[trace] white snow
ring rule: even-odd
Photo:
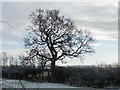
[[[7,79],[2,79],[2,84],[3,88],[77,88],[75,87],[74,87],[62,84],[54,83],[38,83],[32,82],[21,80],[7,80],[9,79],[5,80]]]
[[[76,88],[76,90],[79,90],[77,89],[82,90],[109,90],[109,89],[113,90],[120,90],[120,89],[114,89],[108,88],[110,89],[107,88],[107,89],[103,88],[105,89],[100,89],[96,88],[96,89],[95,88],[85,87],[74,87],[63,84],[55,83],[38,83],[21,80],[17,80],[7,79],[1,79],[3,80],[0,79],[1,82],[2,80],[2,88]]]

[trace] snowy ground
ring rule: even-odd
[[[38,83],[26,81],[20,80],[8,80],[4,79],[3,78],[2,83],[3,88],[75,88],[77,87],[68,86],[63,84],[53,83]]]
[[[32,82],[21,80],[12,80],[8,79],[10,80],[6,79],[2,79],[2,88],[70,88],[70,90],[72,90],[74,88],[76,90],[120,90],[120,89],[109,89],[111,88],[107,89],[97,89],[86,87],[74,87],[62,84],[54,83],[38,83]]]

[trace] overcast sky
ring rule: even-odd
[[[92,33],[97,42],[94,45],[94,47],[96,51],[96,53],[90,56],[88,55],[87,54],[84,58],[84,63],[82,63],[76,59],[77,60],[70,60],[73,62],[68,62],[67,65],[90,64],[104,63],[108,64],[117,63],[118,61],[118,38],[117,40],[118,34],[118,24],[117,26],[118,20],[118,13],[117,4],[103,3],[89,3],[71,2],[73,3],[65,2],[59,2],[55,3],[51,2],[43,2],[45,3],[40,2],[32,3],[28,2],[20,3],[3,2],[2,5],[2,18],[3,20],[8,22],[16,28],[14,30],[10,25],[4,24],[2,24],[2,41],[0,41],[1,44],[2,42],[2,51],[7,51],[8,53],[13,55],[22,53],[24,50],[24,45],[23,38],[25,37],[26,33],[27,26],[29,22],[29,15],[31,12],[36,10],[36,8],[51,9],[58,9],[63,16],[69,17],[75,22],[77,26],[81,28],[85,28],[89,29]]]

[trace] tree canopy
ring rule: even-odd
[[[49,61],[51,62],[51,67],[53,70],[55,66],[55,62],[58,60],[62,60],[66,57],[71,57],[69,58],[77,57],[81,57],[86,54],[89,53],[94,53],[94,50],[91,44],[95,41],[90,32],[89,31],[77,28],[77,27],[73,21],[71,19],[60,14],[59,10],[49,10],[37,9],[36,11],[31,13],[30,16],[31,25],[30,25],[28,29],[29,33],[28,34],[25,38],[24,40],[25,44],[26,49],[27,47],[29,58],[29,60],[34,57],[35,57],[46,62]]]

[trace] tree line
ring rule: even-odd
[[[51,75],[50,69],[44,69],[44,73],[43,73],[41,68],[40,67],[26,66],[9,66],[3,67],[2,73],[2,77],[4,78],[11,79],[15,79],[31,81],[38,82],[47,82],[62,83],[77,87],[87,87],[102,88],[111,86],[114,87],[120,87],[120,66],[116,65],[101,65],[97,66],[86,66],[80,67],[82,66],[72,67],[64,67],[56,66],[55,72],[56,72],[54,76],[54,82]]]

